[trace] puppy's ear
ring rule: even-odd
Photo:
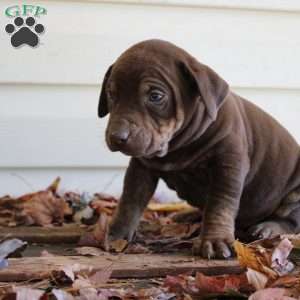
[[[106,90],[107,83],[110,76],[113,65],[111,65],[106,72],[104,77],[101,90],[98,107],[98,115],[100,118],[105,117],[108,113],[107,97]]]
[[[216,119],[218,110],[221,106],[224,101],[227,94],[229,90],[229,86],[220,76],[207,66],[198,62],[195,58],[192,58],[180,63],[181,70],[183,74],[184,78],[188,79],[189,87],[196,90],[196,93],[204,103],[208,113],[211,119],[214,120]]]

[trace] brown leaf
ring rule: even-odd
[[[196,273],[195,284],[198,289],[198,293],[203,294],[218,293],[222,293],[226,292],[230,290],[239,291],[248,291],[254,289],[249,284],[247,278],[245,274],[238,275],[232,274],[234,275],[212,276],[207,276],[202,273]]]
[[[89,277],[90,282],[94,285],[97,286],[101,284],[103,284],[107,283],[110,278],[112,273],[112,269],[105,269],[98,271]]]
[[[200,224],[189,224],[179,223],[175,223],[173,224],[169,224],[162,227],[161,231],[161,235],[164,237],[171,237],[184,238],[188,238],[200,229]]]
[[[108,230],[109,226],[110,218],[106,213],[101,213],[101,214],[94,228],[93,232],[88,232],[81,237],[79,242],[78,243],[79,246],[100,247],[104,250],[107,251],[109,250],[108,237]]]
[[[30,195],[30,198],[28,195],[26,196],[27,200],[24,201],[23,206],[23,213],[27,219],[27,224],[35,224],[43,226],[48,225],[55,223],[62,224],[64,220],[65,215],[69,215],[73,213],[71,209],[64,199],[54,195],[51,191],[41,191]],[[19,198],[20,201],[23,198]]]
[[[272,282],[269,287],[275,287],[290,288],[298,288],[299,292],[300,290],[300,278],[299,276],[287,275],[285,276],[279,277],[276,281]]]
[[[109,244],[110,248],[110,250],[112,250],[118,253],[119,253],[123,252],[126,247],[128,243],[126,240],[122,239],[118,239],[118,240],[111,241]]]
[[[266,288],[268,289],[263,289],[256,292],[249,297],[249,300],[298,300],[295,298],[293,298],[289,296],[289,292],[287,290],[279,288]]]
[[[94,247],[77,247],[79,248],[75,248],[76,252],[80,255],[87,256],[100,256],[104,255],[104,253],[101,249]]]
[[[109,247],[108,242],[108,232],[110,220],[109,216],[105,213],[102,213],[100,216],[98,221],[93,232],[93,234],[95,238],[98,242],[101,247],[106,251],[108,251]]]
[[[183,275],[173,276],[167,275],[164,281],[164,286],[168,288],[170,292],[179,293],[179,294],[183,292],[187,289],[187,275]]]
[[[0,199],[0,218],[1,216],[0,224],[8,226],[14,226],[22,224],[47,226],[53,223],[63,223],[65,216],[72,215],[73,211],[67,202],[62,198],[57,195],[57,189],[61,178],[58,178],[45,190],[33,193],[26,194],[15,199],[7,197]]]
[[[104,194],[96,194],[95,193],[94,198],[90,203],[90,207],[94,210],[100,215],[103,213],[107,214],[111,216],[116,208],[118,203],[118,200],[112,196]]]
[[[130,254],[142,254],[151,253],[151,251],[147,248],[140,244],[129,244],[125,251],[125,253]]]

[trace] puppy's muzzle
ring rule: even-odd
[[[110,133],[110,139],[113,145],[118,146],[126,145],[128,141],[129,135],[129,130],[126,128],[121,128],[118,130],[116,130]]]

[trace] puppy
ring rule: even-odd
[[[265,238],[284,233],[295,233],[300,231],[300,148],[291,135],[274,119],[255,105],[232,92],[226,82],[216,73],[183,50],[168,42],[157,40],[148,40],[137,44],[125,51],[107,71],[103,82],[98,109],[99,118],[110,114],[106,132],[106,141],[111,151],[119,151],[132,157],[125,176],[123,193],[109,232],[110,239],[132,239],[142,213],[154,192],[160,177],[183,199],[204,211],[201,237],[194,243],[194,252],[206,258],[229,258],[232,254],[231,246],[234,240],[236,229],[246,231],[255,238]]]

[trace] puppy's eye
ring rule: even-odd
[[[162,102],[160,101],[164,98],[164,94],[162,92],[155,90],[153,91],[151,91],[149,97],[149,101],[153,103],[157,103]]]

